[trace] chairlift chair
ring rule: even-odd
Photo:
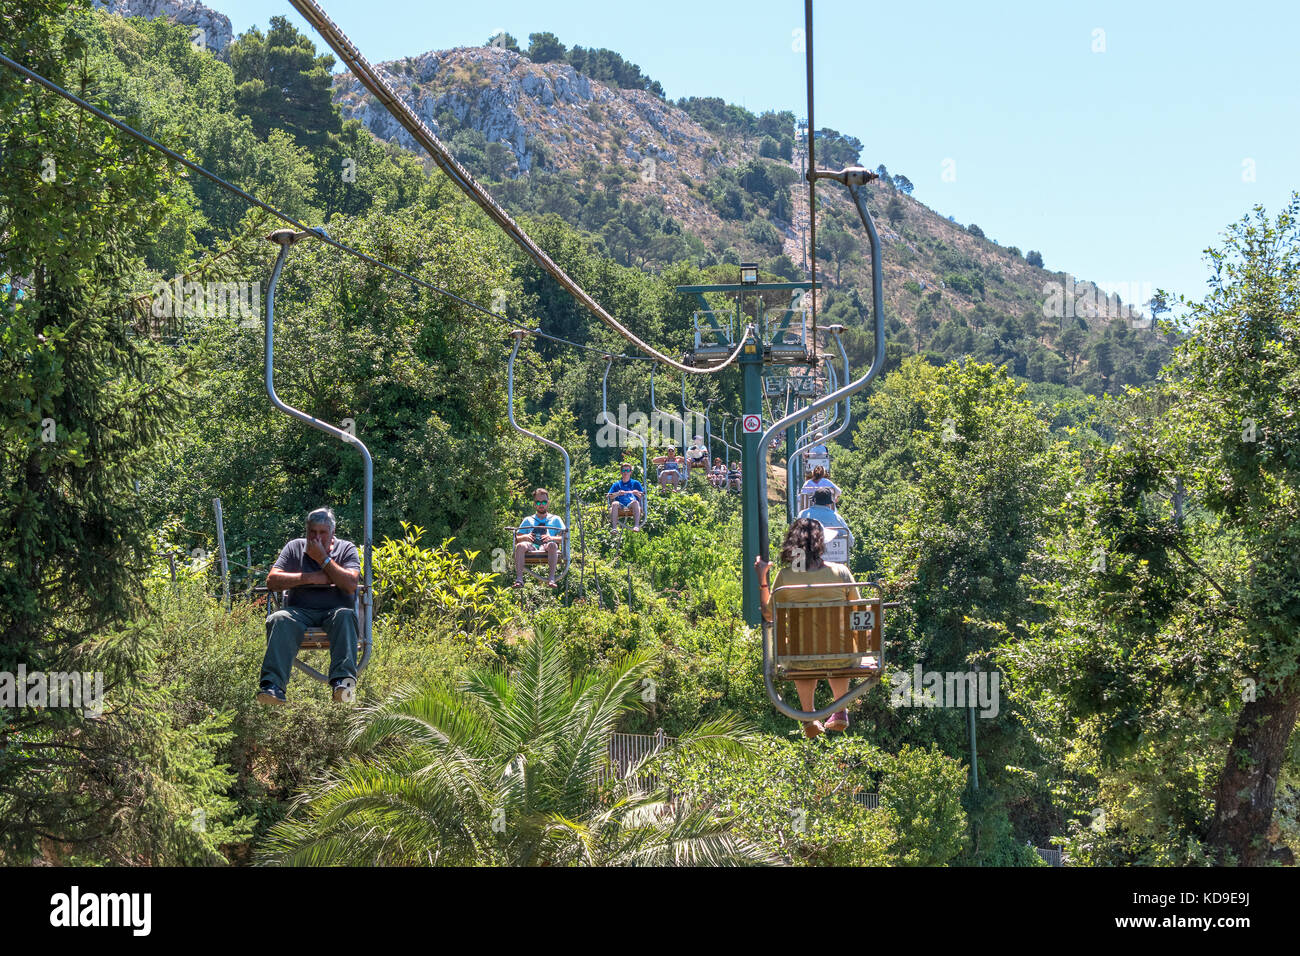
[[[508,362],[507,375],[508,418],[511,425],[518,432],[559,452],[564,462],[564,530],[560,533],[561,541],[556,573],[556,583],[562,582],[568,573],[570,561],[571,492],[570,458],[569,453],[557,443],[520,426],[514,417],[514,366],[521,343],[526,331],[521,329],[512,331],[514,342]],[[549,559],[544,549],[531,549],[525,556],[525,569],[536,577],[541,577],[535,567],[542,565],[549,571]],[[522,531],[520,526],[507,526],[504,530],[510,533],[510,546],[507,552],[513,555],[515,545],[514,536]]]
[[[622,426],[608,411],[607,390],[609,374],[612,366],[613,356],[606,354],[607,363],[602,382],[602,422],[611,425],[620,433],[639,439],[642,446],[642,461],[643,491],[641,500],[642,508],[642,522],[649,518],[649,503],[648,490],[644,488],[648,480],[648,435],[640,435]],[[630,506],[620,506],[618,517],[620,524],[625,516],[631,519],[632,513]]]
[[[354,435],[286,404],[278,397],[274,385],[274,300],[279,278],[290,248],[299,241],[313,234],[285,228],[274,231],[267,238],[280,246],[266,294],[265,355],[265,387],[273,407],[356,448],[363,458],[363,535],[362,550],[363,575],[355,593],[358,627],[357,674],[363,672],[369,662],[373,647],[372,531],[373,467],[372,457],[364,443]],[[307,628],[299,644],[300,650],[329,648],[328,633],[321,628]],[[293,665],[307,675],[323,683],[327,682],[328,676],[297,657]],[[260,586],[254,592],[267,594],[269,604],[279,608],[283,597]]]
[[[779,598],[784,586],[772,595],[774,622],[764,625],[764,680],[769,699],[780,713],[800,721],[820,720],[840,710],[877,683],[884,660],[884,638],[881,617],[885,604],[865,607],[854,601],[845,600],[825,602],[831,618],[820,621],[805,616],[824,609],[807,607],[787,609]],[[844,184],[853,199],[870,244],[872,275],[872,320],[875,348],[871,366],[861,378],[849,382],[848,357],[844,355],[846,385],[775,422],[759,438],[760,448],[784,431],[844,401],[846,415],[839,428],[848,427],[848,397],[869,385],[881,373],[885,357],[882,256],[878,232],[858,188],[875,178],[875,174],[860,166],[836,171],[817,169],[810,164],[807,174],[811,204],[817,179],[832,178]],[[819,633],[838,643],[828,654],[864,663],[875,655],[875,667],[868,670],[828,670],[822,673],[838,676],[869,675],[826,707],[806,712],[783,700],[776,686],[777,663],[790,664],[790,658],[809,657],[816,659],[825,648],[807,644]],[[767,555],[769,536],[766,468],[758,472],[758,544],[761,558]],[[869,629],[881,628],[879,642],[874,639],[867,650],[849,632]],[[780,654],[775,635],[779,620],[784,641]],[[853,585],[833,583],[828,588],[842,588]],[[829,541],[826,557],[834,561]],[[838,526],[831,522],[837,531],[832,540],[839,541]],[[871,617],[861,614],[863,610],[875,612]],[[798,615],[797,622],[787,615]],[[843,544],[850,543],[846,533]],[[824,436],[829,440],[835,433]]]
[[[881,680],[884,664],[883,615],[885,604],[879,594],[875,597],[845,598],[843,593],[850,588],[879,590],[877,585],[867,582],[837,583],[782,585],[771,593],[773,621],[764,623],[764,674],[770,689],[776,680],[845,678],[860,679],[861,683],[850,692],[848,700],[864,692]],[[795,593],[825,595],[825,600],[797,601],[792,599]]]

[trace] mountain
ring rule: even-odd
[[[753,259],[774,275],[794,279],[806,276],[807,192],[792,114],[754,114],[714,99],[689,98],[674,104],[646,89],[626,88],[593,79],[563,61],[535,62],[522,52],[489,44],[438,51],[380,64],[394,89],[513,214],[553,214],[603,240],[608,254],[625,264],[656,270],[682,258],[704,265]],[[1089,283],[1032,264],[1019,249],[992,241],[976,226],[964,227],[912,198],[906,176],[890,176],[868,188],[868,202],[881,235],[891,342],[946,358],[964,354],[1012,365],[1019,376],[1104,391],[1149,380],[1167,357],[1169,344],[1141,315]],[[818,252],[828,318],[858,326],[871,287],[865,236],[846,190],[831,182],[819,187]],[[334,98],[345,118],[358,120],[377,137],[414,149],[414,141],[349,72],[334,76]],[[834,130],[818,131],[818,155],[856,163],[861,143]]]

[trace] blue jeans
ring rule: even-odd
[[[330,680],[356,676],[356,652],[358,636],[358,622],[354,608],[313,609],[290,607],[272,613],[266,620],[267,646],[262,667],[260,682],[262,686],[272,684],[286,690],[294,659],[297,655],[300,643],[308,627],[321,627],[326,630],[330,642],[331,664],[329,675]]]

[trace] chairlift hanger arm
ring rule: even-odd
[[[841,434],[847,429],[851,421],[851,395],[844,395],[844,420],[833,429],[824,433],[819,441],[824,444]],[[834,325],[831,329],[843,361],[845,381],[850,381],[850,374],[849,361],[840,334],[842,327]],[[796,448],[796,452],[812,446],[814,440],[809,438],[804,443]],[[838,415],[838,404],[835,409]],[[828,371],[834,371],[828,367]]]
[[[607,394],[607,385],[609,373],[612,366],[612,356],[606,355],[607,364],[602,380],[602,413],[605,424],[612,425],[620,433],[639,439],[643,451],[642,476],[647,484],[650,480],[648,470],[648,435],[639,435],[620,425],[608,411]],[[649,517],[649,501],[642,495],[642,504],[645,512],[644,517]]]
[[[683,434],[686,428],[685,422],[682,418],[675,416],[672,412],[659,408],[656,403],[655,392],[655,376],[656,366],[652,364],[650,376],[650,394],[652,411],[657,412],[683,428]]]

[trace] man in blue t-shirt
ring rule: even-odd
[[[620,513],[623,509],[629,510],[634,522],[634,531],[640,531],[643,509],[642,502],[645,492],[641,483],[631,477],[632,471],[631,465],[625,463],[621,468],[619,481],[614,482],[607,493],[607,503],[609,510],[612,530],[617,530]]]
[[[547,587],[557,587],[556,573],[565,527],[563,520],[557,516],[549,513],[549,492],[542,487],[534,491],[535,514],[527,516],[522,522],[515,536],[514,554],[516,575],[515,588],[522,588],[527,556],[531,553],[546,553],[549,564],[549,575]]]
[[[306,536],[286,543],[265,580],[269,591],[285,592],[282,608],[267,617],[267,648],[264,658],[257,701],[266,704],[286,704],[285,692],[293,663],[307,628],[325,628],[330,642],[331,662],[329,677],[335,702],[352,702],[355,690],[358,622],[354,603],[362,565],[356,548],[351,542],[335,538],[336,518],[330,507],[314,509],[307,517]]]

